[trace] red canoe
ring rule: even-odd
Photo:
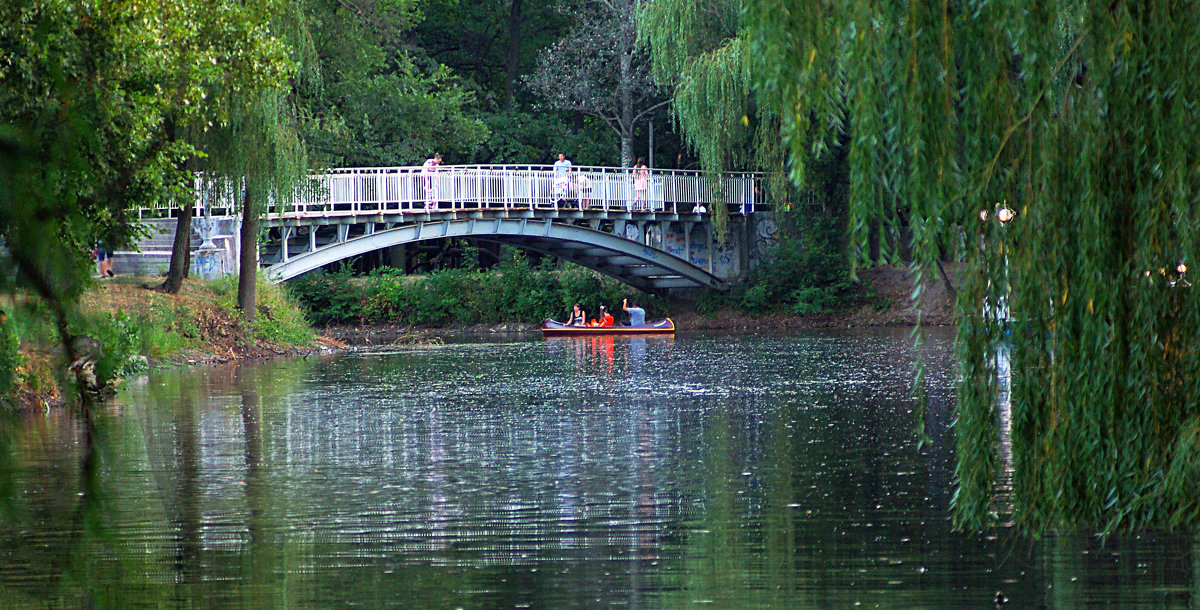
[[[609,327],[569,326],[548,318],[543,324],[541,328],[544,337],[560,336],[627,335],[673,334],[676,330],[670,317],[659,321],[638,326],[621,326],[617,325]]]

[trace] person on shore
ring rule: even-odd
[[[102,278],[113,277],[114,273],[112,269],[112,260],[111,253],[106,250],[103,244],[98,244],[94,252],[98,277]]]
[[[438,203],[438,192],[436,174],[442,159],[441,154],[436,154],[435,156],[425,161],[422,167],[422,177],[425,194],[425,210],[428,211],[436,210]]]
[[[575,303],[572,312],[570,315],[566,325],[571,326],[576,326],[581,327],[585,326],[586,319],[586,312],[582,309],[580,303]]]
[[[623,299],[622,309],[629,315],[629,326],[640,326],[645,325],[645,310],[638,306],[639,305],[635,302],[631,305],[629,304],[628,299]]]
[[[694,205],[692,210],[692,214],[703,214],[707,213],[707,209],[703,202],[699,202]]]
[[[649,170],[645,163],[644,158],[639,157],[633,168],[635,196],[632,205],[633,210],[649,209],[646,197],[648,189]]]

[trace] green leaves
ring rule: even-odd
[[[1011,471],[1018,521],[1033,529],[1079,524],[1107,528],[1196,524],[1196,502],[1187,495],[1180,459],[1195,459],[1195,447],[1182,441],[1198,417],[1200,354],[1193,344],[1200,331],[1199,293],[1178,281],[1177,262],[1197,259],[1196,223],[1200,210],[1198,163],[1200,60],[1193,30],[1200,8],[1191,2],[1117,3],[968,2],[963,5],[882,1],[831,3],[803,0],[762,0],[746,7],[758,102],[779,110],[795,183],[803,183],[811,153],[842,145],[830,135],[845,133],[849,167],[849,246],[865,263],[894,256],[902,236],[918,269],[931,270],[944,259],[960,260],[958,354],[963,376],[958,395],[958,520],[963,526],[978,527],[992,519],[997,481]],[[1001,354],[1012,361],[1012,402],[1003,401],[996,375]],[[1011,411],[1012,436],[1000,436],[998,408]],[[1017,323],[1010,336],[995,314],[1007,305]],[[995,216],[1001,206],[1017,212],[1014,220],[1001,224]]]

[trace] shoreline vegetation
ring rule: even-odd
[[[453,336],[538,332],[542,314],[508,312],[482,294],[504,299],[504,282],[493,272],[460,272],[452,283],[448,277],[378,275],[364,280],[334,273],[315,276],[307,287],[302,283],[287,289],[263,284],[255,324],[246,325],[235,306],[236,283],[229,280],[210,282],[189,280],[176,296],[158,291],[156,277],[123,276],[99,281],[80,300],[80,315],[90,318],[101,348],[94,367],[101,386],[110,394],[123,378],[152,368],[209,365],[382,346],[440,343]],[[690,301],[665,299],[642,294],[652,317],[670,316],[681,330],[786,332],[790,330],[914,325],[918,314],[908,301],[911,280],[906,270],[883,267],[860,272],[861,284],[837,306],[802,315],[779,310],[749,313],[730,307],[732,296],[720,302],[705,296]],[[38,311],[10,298],[4,306],[20,340],[16,379],[6,399],[12,410],[25,411],[58,408],[67,404],[69,376],[52,330],[37,322]],[[515,278],[534,288],[521,291],[530,298],[543,298],[540,311],[566,310],[552,301],[569,302],[581,294],[598,295],[611,305],[634,290],[589,272],[572,270],[563,272],[536,271],[544,276]],[[952,324],[952,300],[940,286],[926,295],[921,314],[924,325]],[[343,303],[314,303],[312,290]],[[465,292],[459,281],[485,289]],[[457,300],[445,297],[460,290]]]

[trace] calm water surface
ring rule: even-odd
[[[949,515],[953,461],[950,421],[953,381],[948,335],[933,335],[929,348],[932,447],[915,448],[908,386],[913,356],[907,330],[777,336],[732,335],[479,342],[161,373],[131,382],[101,417],[90,439],[78,419],[58,412],[0,422],[0,607],[103,605],[179,606],[638,607],[981,607],[1073,607],[1090,603],[1191,608],[1200,602],[1200,546],[1193,537],[1145,534],[1098,541],[1085,534],[1025,539],[1002,527],[976,536],[952,531]]]

